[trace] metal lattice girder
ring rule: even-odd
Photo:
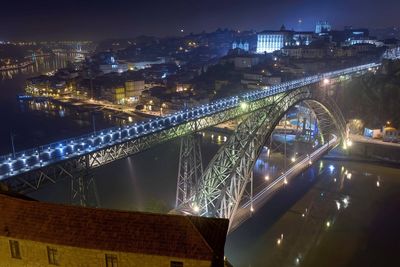
[[[308,100],[304,101],[307,106],[312,110],[317,118],[317,122],[321,130],[322,136],[324,140],[329,140],[329,135],[332,133],[336,133],[344,140],[348,140],[348,132],[345,120],[343,115],[339,108],[335,102],[332,98],[322,94],[314,93],[316,100]]]
[[[221,148],[206,169],[201,180],[196,193],[188,203],[181,208],[186,209],[198,210],[198,213],[203,216],[211,216],[227,218],[231,218],[239,204],[251,175],[253,163],[258,155],[258,147],[263,145],[265,141],[264,134],[270,132],[261,127],[265,124],[267,128],[277,123],[276,117],[281,115],[291,106],[302,99],[307,99],[311,97],[311,90],[307,88],[279,96],[280,98],[271,99],[271,103],[265,108],[252,113],[239,125],[235,132]]]
[[[194,193],[195,186],[198,182],[203,172],[203,165],[202,160],[201,149],[200,142],[202,137],[197,134],[190,134],[181,138],[180,154],[179,161],[179,166],[177,182],[176,207],[187,201],[190,196]]]
[[[79,148],[68,156],[68,153],[57,156],[57,148],[49,144],[47,152],[41,151],[27,150],[28,156],[23,153],[16,159],[3,157],[1,168],[1,176],[2,181],[25,192],[36,188],[35,183],[40,185],[48,181],[55,181],[60,178],[59,171],[60,167],[68,173],[77,171],[67,167],[73,165],[65,162],[70,161],[78,161],[85,155],[89,155],[89,168],[94,168],[134,154],[166,141],[192,133],[242,116],[266,107],[271,100],[280,97],[288,92],[301,90],[308,86],[318,86],[320,82],[326,79],[340,82],[344,76],[353,75],[362,75],[370,69],[380,67],[381,63],[372,63],[302,78],[273,86],[267,90],[256,90],[222,100],[223,104],[215,103],[210,106],[195,108],[196,114],[188,120],[190,111],[182,111],[164,119],[164,123],[169,123],[159,127],[149,122],[142,124],[147,126],[145,133],[127,134],[131,126],[136,130],[132,125],[116,129],[107,129],[107,141],[103,141],[103,135],[94,136],[86,135],[80,138],[75,138],[71,141],[74,146],[83,146],[100,138],[100,143],[82,151]],[[244,110],[241,107],[241,100],[249,102],[248,108]],[[40,152],[45,152],[51,158],[46,158],[42,161]],[[28,165],[24,160],[29,160],[35,161]],[[62,149],[69,145],[61,144]],[[118,140],[114,140],[114,136],[119,136]],[[208,110],[212,105],[214,110]],[[16,177],[24,177],[20,180]],[[56,155],[53,159],[52,153]],[[54,176],[54,169],[57,170]],[[179,117],[181,121],[177,122]]]
[[[64,162],[61,164],[55,164],[40,170],[22,175],[18,176],[14,179],[9,179],[8,186],[15,191],[24,194],[38,190],[43,185],[49,183],[55,183],[59,180],[64,179],[70,179],[71,185],[71,203],[86,206],[88,205],[88,194],[91,190],[95,197],[95,205],[97,205],[99,201],[98,199],[93,176],[90,172],[89,163],[89,157],[87,154],[86,156],[69,160]]]
[[[190,121],[162,131],[156,131],[139,138],[121,142],[120,140],[99,150],[84,155],[71,158],[55,164],[45,166],[39,169],[32,171],[28,171],[23,174],[4,180],[10,188],[18,192],[27,193],[34,191],[47,182],[55,182],[61,179],[71,177],[76,177],[80,175],[80,171],[85,168],[92,169],[132,155],[164,142],[183,136],[194,133],[227,121],[234,119],[239,118],[265,108],[283,98],[288,94],[298,94],[308,90],[316,91],[320,91],[312,88],[318,84],[310,86],[304,86],[298,89],[292,91],[274,95],[251,102],[246,103],[245,107],[239,106],[227,109],[209,116]],[[309,97],[311,99],[311,92]]]
[[[10,188],[18,192],[27,193],[34,191],[47,182],[55,182],[61,179],[70,177],[81,170],[83,165],[85,167],[86,157],[90,157],[87,165],[89,169],[96,168],[143,151],[157,145],[173,139],[197,132],[208,128],[237,118],[263,108],[269,105],[276,100],[280,98],[287,93],[281,93],[249,103],[246,109],[239,107],[230,108],[215,114],[184,123],[162,131],[150,133],[142,137],[124,142],[117,142],[101,149],[90,153],[65,160],[59,163],[48,165],[36,170],[26,172],[17,176],[8,178],[4,180]],[[31,186],[31,183],[35,183],[39,177],[45,177],[46,179],[41,178],[37,186]]]
[[[67,178],[72,179],[80,175],[84,171],[85,167],[84,161],[82,161],[82,158],[76,158],[61,163],[52,165],[34,172],[29,172],[18,176],[12,179],[7,179],[7,185],[13,190],[20,193],[24,194],[38,190],[42,185],[49,183],[56,183],[58,180]]]
[[[95,206],[99,206],[99,201],[96,188],[94,177],[89,167],[89,158],[87,155],[85,158],[84,167],[81,171],[70,177],[71,183],[71,203],[82,206],[90,206],[89,199],[90,193],[92,193],[94,197]]]
[[[276,126],[289,108],[302,101],[308,101],[312,99],[315,108],[322,107],[328,111],[327,113],[338,129],[339,135],[343,136],[343,126],[345,123],[342,116],[333,112],[328,112],[331,104],[323,92],[316,89],[302,88],[304,89],[289,93],[274,101],[266,108],[252,113],[240,124],[235,132],[225,144],[218,152],[204,172],[196,193],[190,200],[179,208],[182,212],[196,213],[203,216],[212,216],[232,219],[241,202],[247,185],[250,180],[254,165],[258,157],[265,142],[269,137]]]

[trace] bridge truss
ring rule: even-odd
[[[59,149],[55,144],[39,151],[29,151],[29,158],[22,153],[16,158],[2,158],[0,169],[0,180],[8,185],[12,190],[25,194],[37,190],[42,186],[48,183],[55,183],[61,179],[69,178],[71,182],[71,196],[73,202],[83,205],[87,202],[87,193],[93,183],[92,169],[96,168],[117,160],[125,158],[164,142],[180,137],[187,136],[187,144],[193,144],[193,138],[188,136],[205,129],[237,118],[245,118],[235,135],[226,143],[230,145],[215,163],[215,167],[207,167],[200,182],[196,181],[203,166],[196,163],[201,157],[198,150],[192,150],[189,145],[186,154],[189,161],[189,166],[183,160],[180,165],[180,176],[178,180],[177,205],[181,207],[183,203],[188,204],[188,198],[192,202],[196,202],[200,213],[228,217],[234,213],[236,203],[244,193],[243,187],[249,174],[250,164],[248,160],[238,161],[243,158],[253,159],[261,141],[265,139],[264,133],[269,131],[273,125],[271,118],[275,117],[296,101],[315,98],[318,90],[313,90],[314,86],[318,89],[326,76],[333,80],[364,72],[381,64],[367,64],[322,75],[318,75],[282,84],[268,90],[260,90],[247,93],[240,98],[237,96],[193,109],[193,111],[181,111],[167,118],[157,119],[153,122],[147,122],[137,126],[132,125],[106,130],[93,137],[88,136],[83,139],[76,139],[69,144],[59,144],[66,148],[71,146],[75,152],[63,154],[61,159],[42,161],[43,154],[50,156]],[[193,194],[193,184],[202,184],[204,194]],[[132,134],[132,130],[146,126],[150,126],[145,132]],[[177,119],[187,116],[191,112],[196,112],[196,117],[187,118],[178,123]],[[103,140],[95,147],[87,147],[87,142],[93,142],[99,139]],[[221,191],[220,185],[230,180],[235,184],[225,188]],[[213,177],[221,177],[219,182],[204,177]],[[156,124],[169,120],[170,126]],[[223,197],[216,197],[216,192],[223,192]],[[19,166],[17,171],[7,166]],[[197,170],[192,171],[190,166],[196,166]],[[224,209],[215,209],[223,205]],[[260,126],[269,125],[265,129]],[[27,165],[33,159],[34,163]],[[239,179],[232,179],[233,175]],[[190,157],[195,160],[191,163]]]
[[[228,218],[232,222],[236,212],[242,203],[252,197],[252,188],[253,170],[256,161],[266,141],[271,135],[275,127],[290,108],[300,102],[304,102],[315,113],[323,139],[328,140],[328,135],[334,131],[345,140],[346,136],[346,125],[343,116],[335,103],[328,95],[324,88],[309,86],[283,94],[271,99],[269,103],[247,115],[228,140],[220,149],[206,168],[200,180],[194,193],[186,203],[182,203],[178,208],[179,212],[211,217]],[[251,104],[242,108],[252,109]]]

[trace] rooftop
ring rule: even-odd
[[[92,249],[158,255],[187,258],[202,260],[214,260],[223,258],[224,247],[229,220],[221,219],[174,215],[109,210],[105,209],[87,208],[25,200],[0,193],[0,236],[6,236],[10,238],[29,240],[52,244]]]

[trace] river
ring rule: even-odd
[[[304,173],[291,181],[263,207],[256,211],[250,219],[244,223],[228,237],[226,244],[226,256],[235,267],[292,266],[391,266],[394,250],[399,248],[399,231],[395,228],[399,225],[400,195],[400,169],[361,163],[320,160]],[[101,207],[126,210],[155,211],[168,211],[175,205],[175,199],[179,149],[179,140],[174,140],[133,156],[111,163],[94,171],[98,200]],[[77,113],[49,102],[43,103],[21,103],[16,100],[16,94],[23,92],[24,80],[28,77],[53,70],[54,68],[66,66],[68,58],[62,55],[41,59],[27,71],[3,74],[0,86],[0,118],[2,125],[0,132],[0,154],[10,153],[11,149],[11,133],[14,137],[15,146],[17,150],[92,131],[92,119],[89,113]],[[71,197],[69,188],[70,184],[67,180],[53,185],[49,185],[30,195],[40,200],[61,203],[68,203]],[[219,134],[224,141],[224,134],[215,133],[214,140],[209,134],[203,138],[203,155],[206,160],[210,159],[222,143],[215,140]],[[264,177],[275,166],[279,166],[278,161],[267,168],[263,154],[256,165],[254,180],[259,187],[266,183]],[[101,128],[111,126],[116,123],[100,115],[96,120],[96,127]]]

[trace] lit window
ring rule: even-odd
[[[170,267],[183,267],[183,262],[175,261],[171,261]]]
[[[105,255],[106,263],[106,267],[118,267],[118,259],[116,255],[111,254],[107,254]]]
[[[19,242],[15,240],[9,240],[11,255],[12,258],[21,259],[20,249],[19,244]]]
[[[49,264],[56,265],[58,265],[59,264],[58,259],[58,254],[57,249],[49,247],[47,247],[48,258]]]

